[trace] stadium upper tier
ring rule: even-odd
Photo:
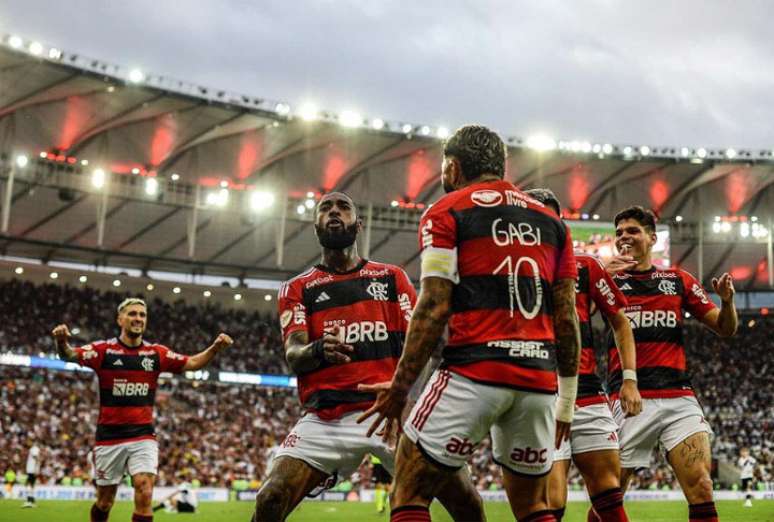
[[[418,275],[416,226],[422,209],[442,195],[439,179],[442,139],[448,129],[407,122],[396,122],[350,113],[335,114],[192,84],[54,49],[17,37],[3,36],[0,47],[0,176],[5,182],[0,248],[5,255],[234,276],[283,278],[304,269],[318,258],[318,248],[312,233],[310,210],[320,193],[345,189],[361,206],[367,229],[361,239],[364,254],[405,266],[413,278]],[[766,249],[774,206],[774,151],[633,144],[607,144],[534,137],[526,139],[508,138],[508,178],[523,188],[551,187],[575,219],[610,220],[620,208],[634,203],[653,207],[672,228],[672,260],[707,279],[721,271],[732,270],[744,289],[761,289],[770,287]],[[715,218],[729,217],[728,227],[714,226]]]

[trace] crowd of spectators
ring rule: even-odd
[[[116,307],[129,294],[113,292],[103,292],[92,288],[50,284],[36,285],[30,282],[13,279],[0,282],[0,314],[7,319],[4,328],[0,329],[0,350],[20,354],[53,353],[55,349],[50,333],[56,324],[67,323],[74,334],[73,345],[117,336],[119,332],[116,323]],[[208,346],[219,332],[227,332],[235,341],[227,357],[220,357],[214,360],[211,367],[230,371],[283,374],[288,373],[276,318],[250,310],[227,309],[215,303],[193,305],[180,300],[172,303],[156,298],[148,298],[148,325],[145,338],[166,345],[180,353],[191,354],[202,350]]]
[[[294,391],[242,385],[229,385],[167,379],[157,395],[157,432],[161,447],[159,484],[172,484],[186,478],[207,485],[230,486],[239,481],[257,485],[265,476],[267,455],[289,431],[301,412]],[[735,463],[741,447],[748,447],[759,463],[757,474],[760,481],[774,481],[774,390],[769,373],[772,360],[767,351],[774,333],[774,320],[770,316],[743,317],[737,336],[722,340],[697,323],[689,322],[685,330],[687,357],[697,394],[714,432],[713,455],[717,460]],[[97,413],[96,383],[93,374],[0,367],[0,402],[5,406],[0,414],[0,473],[10,469],[22,470],[28,441],[34,439],[45,449],[43,477],[52,482],[90,479],[86,456],[91,445]],[[0,310],[4,315],[4,328],[0,330],[0,352],[32,354],[54,351],[49,332],[59,321],[81,328],[83,341],[114,336],[115,305],[125,296],[91,289],[13,281],[0,284]],[[170,304],[154,299],[150,305],[148,338],[166,344],[184,353],[196,352],[208,344],[217,331],[227,331],[237,339],[235,346],[215,360],[223,370],[287,374],[276,320],[251,312],[225,309],[215,305]],[[481,490],[501,487],[502,473],[492,461],[488,438],[472,457],[471,476]],[[637,473],[632,486],[644,489],[676,488],[675,476],[657,451],[652,466]],[[353,481],[355,486],[365,485],[369,474],[364,466]],[[582,488],[582,480],[576,471],[569,475],[572,487]]]

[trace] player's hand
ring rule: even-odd
[[[606,271],[610,274],[614,274],[633,269],[637,265],[637,261],[632,256],[623,254],[622,255],[614,256],[609,260],[605,266]]]
[[[569,439],[570,435],[571,423],[569,423],[557,420],[556,423],[555,448],[558,450],[561,446],[562,442]]]
[[[724,303],[733,300],[735,293],[732,276],[728,273],[724,273],[718,278],[712,278],[712,285],[714,290]]]
[[[213,343],[213,346],[218,352],[232,345],[234,340],[228,335],[224,333],[220,333]]]
[[[396,437],[401,431],[401,422],[402,414],[407,402],[407,393],[399,391],[392,387],[390,381],[376,384],[358,384],[358,391],[365,392],[376,392],[377,396],[374,404],[357,419],[357,423],[361,423],[374,415],[378,415],[367,431],[368,438],[382,426],[382,428],[378,433],[384,442],[389,444],[391,438]]]
[[[350,354],[354,353],[354,346],[341,342],[341,327],[336,325],[326,331],[322,337],[324,349],[323,356],[326,361],[332,364],[343,364],[351,362]]]
[[[71,335],[68,326],[64,324],[57,325],[52,331],[52,335],[57,343],[65,343]]]
[[[636,382],[628,379],[623,381],[619,396],[622,410],[627,417],[637,416],[642,410],[642,400]]]

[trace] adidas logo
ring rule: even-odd
[[[315,301],[315,303],[319,303],[324,302],[330,300],[330,297],[326,292],[322,291]]]
[[[624,291],[625,290],[632,290],[632,287],[627,283],[623,283],[625,284],[620,287],[620,290]]]
[[[116,359],[116,360],[113,364],[113,366],[123,366],[123,364],[121,360],[120,359]]]

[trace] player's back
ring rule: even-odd
[[[576,278],[576,270],[569,231],[555,213],[520,191],[511,183],[502,180],[475,184],[446,195],[424,214],[420,227],[420,243],[423,249],[423,277],[434,276],[432,266],[451,256],[457,269],[452,297],[452,314],[449,324],[449,341],[444,353],[444,366],[475,381],[551,393],[555,391],[556,356],[552,318],[551,289],[557,278]]]

